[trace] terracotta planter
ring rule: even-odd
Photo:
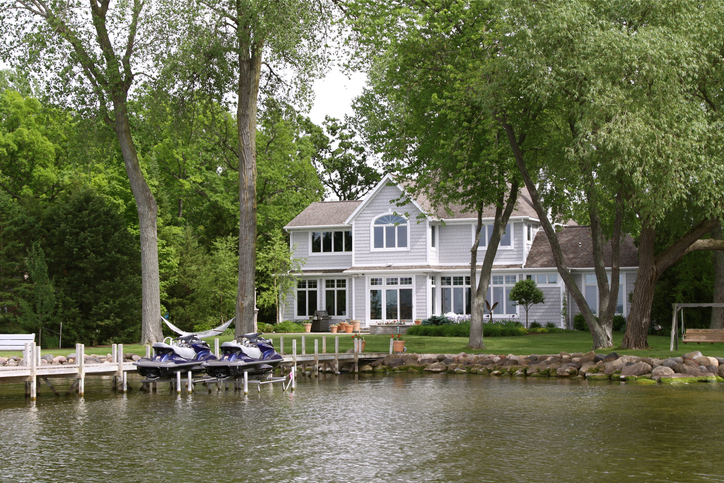
[[[351,334],[353,331],[353,326],[349,324],[346,324],[344,328],[345,333],[347,333]]]
[[[416,325],[421,325],[421,320],[419,319],[417,320],[415,320],[414,323]]]
[[[393,352],[397,353],[401,353],[404,352],[405,348],[405,341],[403,340],[393,340]]]
[[[311,331],[312,324],[310,323],[304,323],[303,325],[306,333],[310,333]]]
[[[334,326],[330,327],[331,334],[332,333],[337,333],[338,331],[338,326]]]
[[[352,321],[353,331],[354,331],[358,332],[360,329],[360,321],[356,320],[354,320]]]
[[[338,332],[341,333],[345,331],[345,328],[347,324],[346,322],[340,322],[338,325]]]

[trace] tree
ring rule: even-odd
[[[170,32],[160,31],[163,22],[153,25],[146,21],[145,15],[150,6],[141,0],[111,4],[111,0],[92,1],[86,5],[78,0],[63,3],[29,2],[18,0],[3,0],[1,8],[3,29],[1,34],[4,41],[0,54],[4,60],[36,70],[37,77],[44,78],[48,91],[65,96],[65,100],[81,107],[92,107],[115,132],[136,204],[140,229],[142,280],[142,343],[161,340],[159,278],[157,243],[157,207],[155,199],[144,177],[132,137],[128,111],[129,96],[136,76],[135,65],[150,65],[150,55],[144,58],[140,54],[148,54],[150,46],[163,46],[162,40],[171,37]]]
[[[193,43],[183,55],[190,59],[191,71],[198,73],[187,78],[217,92],[219,100],[232,91],[236,100],[236,113],[238,148],[232,151],[238,160],[239,178],[239,273],[236,303],[236,337],[254,331],[257,203],[256,199],[257,179],[256,142],[257,113],[260,88],[270,94],[272,89],[290,88],[295,85],[303,89],[297,91],[304,96],[310,80],[327,62],[323,52],[324,40],[330,33],[334,2],[330,0],[301,0],[290,2],[259,2],[248,0],[237,2],[212,2],[200,1],[201,10],[190,12],[188,34]],[[293,79],[283,79],[279,74],[286,68],[291,68],[295,75]],[[259,85],[263,75],[267,76],[264,84]]]
[[[425,194],[437,216],[444,218],[446,210],[453,209],[467,212],[477,219],[477,234],[471,248],[471,329],[469,347],[483,348],[483,326],[485,298],[498,245],[517,200],[519,187],[514,164],[505,144],[503,131],[484,115],[480,101],[485,95],[476,79],[480,69],[496,55],[495,43],[485,37],[495,34],[501,14],[494,2],[443,2],[445,8],[431,8],[428,2],[412,0],[404,2],[404,9],[395,2],[380,3],[361,0],[349,3],[350,23],[359,36],[355,39],[364,47],[361,55],[371,65],[370,87],[356,103],[356,110],[364,120],[363,125],[368,144],[380,150],[384,167],[405,180],[406,198]],[[483,214],[494,219],[479,278],[476,276],[478,251]]]
[[[363,146],[353,125],[353,120],[347,115],[343,121],[326,116],[324,123],[324,130],[327,135],[321,134],[323,144],[313,158],[323,184],[327,190],[327,195],[342,201],[360,199],[378,184],[381,179],[380,173],[370,165],[365,147]]]
[[[296,287],[297,279],[301,272],[305,259],[292,258],[293,249],[290,250],[288,240],[283,236],[282,231],[277,231],[269,243],[258,253],[258,271],[263,273],[267,277],[260,277],[259,292],[257,303],[260,308],[272,307],[276,308],[276,323],[282,322],[281,317],[284,312],[284,304],[289,293]]]
[[[51,321],[55,322],[56,299],[52,282],[49,278],[45,255],[37,240],[33,245],[28,255],[27,268],[31,287],[23,291],[26,298],[20,298],[20,323],[29,331],[38,332],[38,345],[42,347],[43,330]]]
[[[58,306],[57,316],[63,323],[64,340],[92,345],[116,343],[129,343],[139,340],[141,330],[140,323],[140,255],[137,244],[137,238],[132,234],[118,210],[108,200],[89,189],[85,188],[69,194],[62,202],[54,204],[45,211],[40,222],[42,244],[48,264],[48,273],[54,284]]]
[[[510,300],[515,301],[518,305],[522,305],[526,312],[526,320],[525,327],[529,328],[528,317],[528,313],[532,305],[543,303],[546,301],[543,293],[537,286],[534,280],[530,279],[517,281],[509,295]]]

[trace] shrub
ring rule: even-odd
[[[612,330],[618,332],[625,332],[626,324],[626,319],[621,315],[616,315],[613,317],[613,321]]]
[[[445,325],[449,325],[455,323],[451,320],[444,316],[432,316],[427,319],[422,320],[421,325],[432,325],[436,326]]]
[[[580,313],[579,313],[574,316],[574,329],[578,331],[588,331],[588,327],[585,321],[585,320],[584,316]]]
[[[257,330],[261,332],[268,333],[273,332],[275,331],[275,327],[271,324],[261,322],[257,322]]]
[[[536,321],[535,321],[531,323],[529,328],[532,329],[537,329],[542,327],[542,325]]]
[[[550,322],[547,322],[545,327],[549,329],[553,328],[557,328],[557,327],[554,323]]]
[[[273,326],[273,331],[277,333],[293,333],[304,332],[304,328],[302,324],[296,323],[293,321],[288,320]]]

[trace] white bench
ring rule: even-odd
[[[34,342],[35,338],[35,333],[31,334],[0,334],[0,351],[23,351],[25,348],[25,344]]]

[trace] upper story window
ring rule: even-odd
[[[373,224],[373,247],[376,249],[396,249],[408,247],[408,224],[406,219],[398,215],[388,214],[380,217],[375,220]]]
[[[350,252],[352,251],[352,234],[351,230],[347,230],[343,231],[336,231],[314,232],[311,233],[312,239],[312,253]]]
[[[492,236],[493,232],[493,225],[483,225],[481,228],[480,235],[479,248],[483,248],[487,247]],[[512,247],[512,228],[511,224],[507,224],[505,229],[505,233],[501,237],[499,247]]]
[[[435,225],[431,225],[431,248],[435,248],[436,246],[436,227]]]

